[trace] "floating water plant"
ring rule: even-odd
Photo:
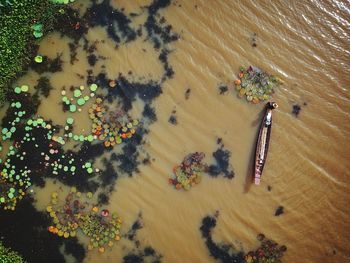
[[[271,95],[273,94],[277,86],[283,83],[278,77],[270,75],[256,67],[250,66],[246,69],[242,66],[238,75],[239,78],[234,81],[235,87],[238,92],[238,96],[241,98],[245,96],[247,101],[256,104],[262,101],[269,100]]]
[[[206,164],[201,163],[205,156],[205,154],[201,152],[196,152],[187,155],[183,160],[180,165],[174,167],[173,171],[176,178],[169,179],[169,183],[175,186],[176,189],[181,189],[188,190],[196,184],[200,183],[202,175],[206,168]]]
[[[108,112],[108,108],[103,103],[102,98],[97,98],[95,102],[89,110],[89,116],[92,121],[92,132],[100,141],[104,141],[105,148],[106,147],[114,146],[116,144],[121,144],[123,140],[129,139],[134,135],[136,131],[136,127],[138,124],[138,120],[132,120],[122,109],[117,109],[112,112]]]
[[[33,29],[33,34],[35,38],[41,38],[43,35],[43,24],[39,23],[34,23],[36,24],[33,24],[31,28]]]
[[[4,126],[1,130],[1,135],[2,141],[11,140],[20,126],[20,132],[24,134],[21,138],[17,138],[13,145],[10,145],[4,162],[0,159],[1,166],[0,171],[0,206],[6,209],[14,210],[18,201],[23,198],[28,188],[32,185],[31,176],[32,171],[28,167],[27,158],[34,158],[22,149],[28,149],[28,146],[34,149],[39,147],[39,141],[43,144],[43,139],[47,145],[40,145],[40,148],[44,146],[35,158],[37,162],[41,163],[45,169],[50,168],[53,174],[57,175],[61,173],[68,173],[74,176],[77,169],[77,164],[81,162],[72,157],[62,154],[56,144],[65,144],[65,138],[55,135],[55,127],[48,123],[42,118],[38,116],[33,116],[28,119],[27,112],[22,108],[25,108],[20,101],[11,101],[9,111],[13,112],[13,119],[8,122],[3,124]],[[29,87],[25,85],[15,87],[14,92],[18,94],[29,92]],[[80,169],[86,169],[87,174],[92,174],[94,170],[90,162],[85,162]],[[85,137],[80,135],[80,141],[86,140],[91,141],[95,138],[91,135]],[[69,117],[66,124],[71,125],[74,123],[74,119]],[[26,165],[18,165],[23,161]],[[41,137],[36,137],[40,134]],[[0,145],[0,152],[2,150]]]
[[[37,55],[34,59],[35,62],[38,63],[42,63],[43,61],[43,57],[41,55]]]
[[[77,192],[76,188],[73,187],[70,192],[65,198],[63,205],[61,200],[60,200],[57,192],[52,193],[50,203],[46,209],[53,221],[53,225],[49,226],[48,231],[59,236],[64,238],[75,237],[78,231],[90,238],[88,248],[89,250],[97,248],[99,252],[104,253],[106,246],[110,247],[113,246],[114,242],[120,240],[120,235],[119,231],[122,223],[121,219],[115,214],[111,215],[108,210],[104,209],[100,210],[100,208],[92,205],[93,194],[91,192],[84,194]]]
[[[75,0],[51,0],[52,3],[57,4],[67,4],[75,2]]]
[[[81,111],[82,110],[76,106],[80,107],[84,105],[90,100],[90,98],[95,96],[95,92],[98,88],[99,87],[95,84],[91,84],[90,89],[90,94],[85,94],[84,96],[83,92],[86,90],[84,86],[80,86],[79,88],[74,89],[72,97],[68,97],[66,91],[64,90],[63,89],[61,93],[62,97],[62,101],[69,109],[69,111],[73,113],[77,111]]]
[[[284,252],[287,250],[287,247],[283,245],[281,246],[277,243],[272,240],[267,240],[263,234],[258,234],[257,238],[261,243],[259,247],[255,251],[251,251],[247,253],[244,258],[245,259],[247,263],[263,263],[267,262],[272,263],[281,263]]]
[[[6,248],[0,241],[0,262],[3,263],[25,263],[25,261],[22,257],[21,255],[20,255],[16,252],[8,248]]]

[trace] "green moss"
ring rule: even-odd
[[[32,27],[36,23],[43,23],[43,33],[44,33],[52,29],[54,18],[54,14],[57,13],[57,6],[53,4],[48,0],[0,0],[0,73],[0,103],[4,101],[5,95],[11,83],[23,70],[35,56],[35,49],[31,48],[35,45],[35,41],[36,41]]]
[[[5,247],[4,247],[2,243],[0,241],[0,262],[3,263],[23,263],[26,261],[16,252],[12,251],[12,250]]]

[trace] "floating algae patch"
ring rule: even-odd
[[[146,29],[148,36],[154,44],[154,48],[158,49],[162,46],[178,40],[179,39],[179,35],[173,32],[172,26],[166,23],[165,17],[159,15],[159,11],[167,7],[171,4],[171,0],[154,0],[148,7],[148,16],[144,26]]]
[[[54,30],[60,32],[62,36],[67,36],[72,39],[73,39],[75,44],[77,44],[84,34],[85,35],[88,31],[89,27],[87,22],[85,19],[81,18],[78,11],[69,6],[64,6],[60,8],[64,11],[57,14],[54,25]]]
[[[143,214],[139,213],[138,217],[134,222],[129,230],[126,234],[125,237],[132,241],[132,247],[128,252],[123,258],[123,262],[126,263],[130,263],[141,262],[139,263],[147,262],[160,263],[161,261],[162,255],[158,253],[155,249],[148,245],[144,246],[141,241],[137,239],[137,232],[141,229],[143,228],[142,215]]]
[[[148,130],[142,127],[141,127],[137,129],[136,135],[126,141],[124,145],[122,146],[120,154],[112,154],[111,159],[112,162],[116,162],[118,168],[120,172],[127,174],[130,178],[136,171],[138,174],[139,170],[138,167],[140,163],[139,158],[140,145],[144,143],[143,138],[148,132]]]
[[[79,263],[85,258],[85,249],[78,242],[76,238],[72,238],[68,243],[66,239],[60,239],[50,234],[47,229],[51,223],[45,212],[38,212],[33,205],[34,200],[28,196],[18,204],[18,208],[14,211],[2,211],[0,214],[0,220],[2,225],[1,230],[1,237],[2,235],[4,245],[12,248],[20,253],[27,262],[49,262],[58,263],[65,262],[63,256],[60,251],[60,247],[66,243],[66,247],[70,247],[70,253]]]
[[[22,256],[17,253],[17,252],[5,247],[2,243],[1,241],[0,243],[0,262],[5,263],[25,263],[25,261],[22,257]]]
[[[138,230],[141,230],[139,229],[143,228],[142,218],[142,214],[140,212],[138,216],[138,217],[135,222],[134,222],[129,230],[125,236],[129,239],[129,240],[134,241]]]
[[[212,235],[212,230],[216,227],[217,221],[217,217],[211,216],[207,216],[202,219],[202,223],[200,229],[202,236],[205,241],[206,246],[209,251],[211,256],[218,261],[224,263],[229,263],[233,262],[240,263],[245,263],[244,256],[244,252],[236,250],[232,245],[222,244],[218,244],[213,240]]]
[[[81,159],[82,156],[88,157],[85,151],[87,147],[81,147],[80,155],[72,152],[65,153],[61,147],[70,139],[74,140],[76,135],[63,137],[55,135],[61,130],[49,121],[45,120],[39,116],[34,115],[37,109],[37,104],[33,103],[32,98],[28,92],[29,87],[24,85],[20,87],[16,87],[10,101],[10,106],[4,119],[3,118],[2,140],[5,141],[9,140],[14,141],[14,145],[9,147],[6,159],[0,167],[1,171],[0,205],[7,209],[14,209],[17,203],[23,196],[28,188],[34,183],[43,187],[45,177],[53,177],[57,176],[57,179],[69,185],[75,185],[82,189],[93,191],[98,187],[97,183],[88,180],[95,171],[88,159]],[[92,135],[86,136],[79,135],[77,140],[80,142],[90,142],[96,139]],[[67,125],[65,130],[69,130],[69,125],[73,125],[74,119],[70,117],[67,120]],[[91,89],[95,90],[94,85]],[[102,153],[98,151],[96,153]]]
[[[135,251],[129,253],[123,257],[123,263],[141,263],[145,262],[160,263],[161,261],[162,255],[158,254],[152,247],[146,246],[143,250],[139,249]]]
[[[220,146],[220,148],[218,149],[212,154],[215,160],[216,164],[213,164],[209,166],[207,172],[208,170],[209,175],[216,177],[220,175],[222,173],[225,178],[232,179],[234,176],[234,172],[231,167],[229,161],[231,156],[231,152],[225,149],[221,139],[217,139],[219,140],[217,141]]]
[[[259,68],[252,66],[250,66],[246,69],[242,66],[238,75],[239,78],[234,81],[235,88],[238,92],[238,96],[241,98],[245,96],[247,101],[256,104],[262,101],[269,100],[271,96],[275,91],[278,86],[284,82],[276,76],[270,75]]]
[[[35,95],[41,96],[41,95],[45,97],[46,99],[49,96],[50,92],[53,88],[48,77],[43,76],[39,78],[37,84],[34,88],[36,90]]]
[[[150,105],[146,104],[142,113],[142,115],[143,117],[148,119],[150,123],[152,123],[156,121],[157,121],[157,117],[155,112],[155,108],[151,107]]]
[[[50,58],[46,56],[39,56],[41,57],[41,61],[39,64],[37,60],[34,60],[30,65],[31,69],[32,69],[39,74],[42,74],[47,72],[49,73],[53,73],[62,71],[62,66],[63,62],[61,58],[62,54],[57,54],[55,58],[53,59]],[[37,55],[36,59],[38,57]]]
[[[224,263],[230,263],[234,262],[239,263],[281,263],[282,258],[284,253],[287,249],[284,245],[281,246],[277,243],[272,240],[267,240],[263,234],[258,234],[257,239],[261,242],[259,247],[255,250],[250,251],[246,254],[244,251],[238,250],[231,244],[217,243],[213,240],[212,233],[217,224],[217,214],[214,216],[207,216],[202,219],[202,223],[200,229],[202,236],[209,251],[211,256],[218,261]]]
[[[106,97],[108,100],[119,99],[122,106],[122,110],[127,112],[132,108],[132,104],[138,98],[147,104],[151,103],[154,99],[161,95],[162,91],[160,84],[155,81],[151,80],[147,83],[135,82],[130,81],[125,77],[121,75],[116,79],[117,86],[113,89],[108,89],[108,94]],[[96,83],[102,87],[108,87],[108,82],[105,74],[101,72],[96,79]]]
[[[120,9],[115,9],[110,5],[109,1],[104,0],[100,3],[94,3],[92,7],[88,8],[83,18],[88,21],[88,25],[91,27],[100,26],[105,26],[108,34],[115,42],[120,43],[125,42],[129,42],[135,40],[137,36],[136,32],[130,25],[131,21]]]
[[[101,253],[103,253],[107,247],[112,247],[116,241],[120,241],[120,229],[122,221],[115,213],[111,214],[108,210],[93,205],[93,194],[89,192],[85,194],[78,192],[74,186],[68,195],[64,198],[63,202],[60,200],[57,192],[53,192],[51,196],[51,201],[46,209],[52,219],[53,224],[47,228],[49,232],[64,238],[74,237],[80,232],[89,238],[89,243],[87,247],[90,251],[95,248]]]
[[[174,178],[170,178],[169,181],[170,184],[175,186],[176,189],[180,189],[189,190],[195,185],[200,183],[202,177],[202,173],[206,170],[206,165],[201,162],[205,158],[205,154],[201,152],[196,152],[187,155],[183,160],[180,165],[174,167],[173,170],[174,174]]]

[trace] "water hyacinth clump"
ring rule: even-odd
[[[111,215],[108,210],[104,209],[100,211],[99,207],[93,205],[92,202],[93,194],[90,192],[83,194],[77,191],[74,186],[64,200],[64,205],[58,197],[58,193],[54,192],[51,196],[51,201],[46,209],[52,219],[53,223],[48,229],[48,231],[61,237],[67,238],[76,236],[78,231],[89,237],[89,242],[88,249],[98,248],[99,252],[103,253],[106,247],[112,247],[115,241],[120,240],[119,232],[122,221],[116,214]]]
[[[240,98],[246,96],[247,101],[256,104],[262,101],[269,100],[271,95],[273,94],[277,86],[283,83],[282,80],[275,76],[269,74],[258,68],[253,66],[250,66],[246,69],[243,67],[240,68],[240,72],[238,75],[239,78],[234,81],[235,86],[237,91]]]
[[[202,173],[205,171],[207,166],[201,162],[205,158],[205,154],[201,152],[196,152],[187,155],[183,160],[181,164],[177,166],[175,166],[173,170],[175,178],[169,179],[169,183],[175,186],[176,189],[180,189],[189,190],[193,186],[200,183],[202,177]]]
[[[108,210],[102,210],[99,214],[99,209],[96,207],[94,207],[89,214],[81,217],[81,222],[80,226],[84,234],[90,238],[88,248],[90,251],[94,248],[98,248],[99,252],[103,253],[105,251],[105,247],[112,247],[115,241],[120,241],[120,229],[122,221],[116,214],[110,215]]]
[[[136,120],[133,120],[128,116],[126,112],[121,109],[113,109],[113,111],[109,111],[109,109],[103,102],[102,98],[97,98],[95,102],[89,110],[89,116],[92,122],[92,132],[99,140],[104,142],[105,147],[111,147],[117,144],[121,144],[123,140],[129,139],[134,135],[136,131],[136,126],[140,123]]]
[[[272,240],[266,239],[264,235],[260,233],[257,237],[257,238],[261,243],[259,247],[254,251],[251,251],[246,254],[244,258],[245,259],[247,263],[281,263],[284,252],[286,252],[287,248],[287,247],[283,245],[281,246],[277,243]]]

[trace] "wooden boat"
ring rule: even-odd
[[[268,102],[266,105],[265,113],[260,127],[258,138],[256,146],[255,162],[254,175],[254,180],[256,185],[259,185],[260,183],[263,170],[267,157],[270,139],[272,124],[272,110],[277,108],[278,107],[277,103],[273,102]]]

